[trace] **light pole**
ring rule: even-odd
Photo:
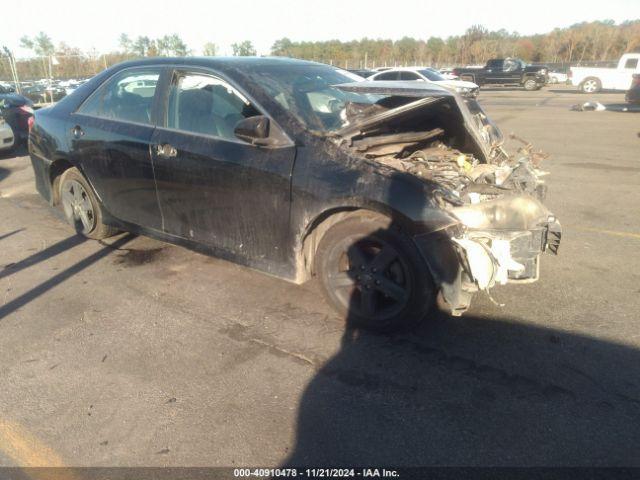
[[[5,46],[2,47],[9,60],[10,69],[17,93],[22,94],[21,89],[19,81],[15,59],[11,51]]]

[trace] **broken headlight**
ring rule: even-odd
[[[475,204],[456,207],[450,211],[466,226],[470,229],[493,230],[528,230],[537,226],[541,223],[546,221],[550,213],[538,200],[526,195],[504,197]]]

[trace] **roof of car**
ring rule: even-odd
[[[380,73],[384,72],[397,71],[414,71],[428,69],[432,69],[431,67],[419,66],[409,66],[405,67],[393,67],[383,71],[379,72]]]
[[[271,65],[273,66],[314,65],[325,65],[320,63],[284,57],[251,57],[243,56],[221,57],[206,57],[153,57],[128,61],[117,65],[120,66],[142,66],[151,64],[155,65],[160,64],[203,66],[216,68],[241,67],[251,67]]]

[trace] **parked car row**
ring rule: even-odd
[[[81,85],[87,81],[87,79],[54,80],[42,79],[31,82],[20,82],[20,87],[18,92],[14,84],[6,83],[0,83],[0,94],[18,93],[28,98],[34,103],[49,103],[58,101],[71,93]]]
[[[560,80],[559,74],[550,77],[550,69],[543,65],[529,65],[520,59],[506,58],[506,59],[490,59],[486,65],[481,67],[475,66],[460,68],[443,68],[439,71],[433,68],[420,66],[408,67],[382,67],[375,70],[353,70],[352,72],[372,81],[422,81],[436,83],[447,88],[450,88],[465,96],[477,97],[481,86],[488,85],[511,85],[520,86],[527,90],[538,90],[548,83],[551,79]]]

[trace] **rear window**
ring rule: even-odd
[[[135,69],[121,72],[104,83],[80,106],[77,113],[121,121],[145,124],[151,124],[151,110],[156,89],[160,74],[159,69]]]
[[[638,66],[638,59],[627,59],[625,63],[625,64],[624,68],[629,69],[636,69]]]
[[[399,75],[397,71],[394,71],[390,72],[386,72],[379,75],[374,78],[375,81],[396,80],[398,79],[398,75]]]

